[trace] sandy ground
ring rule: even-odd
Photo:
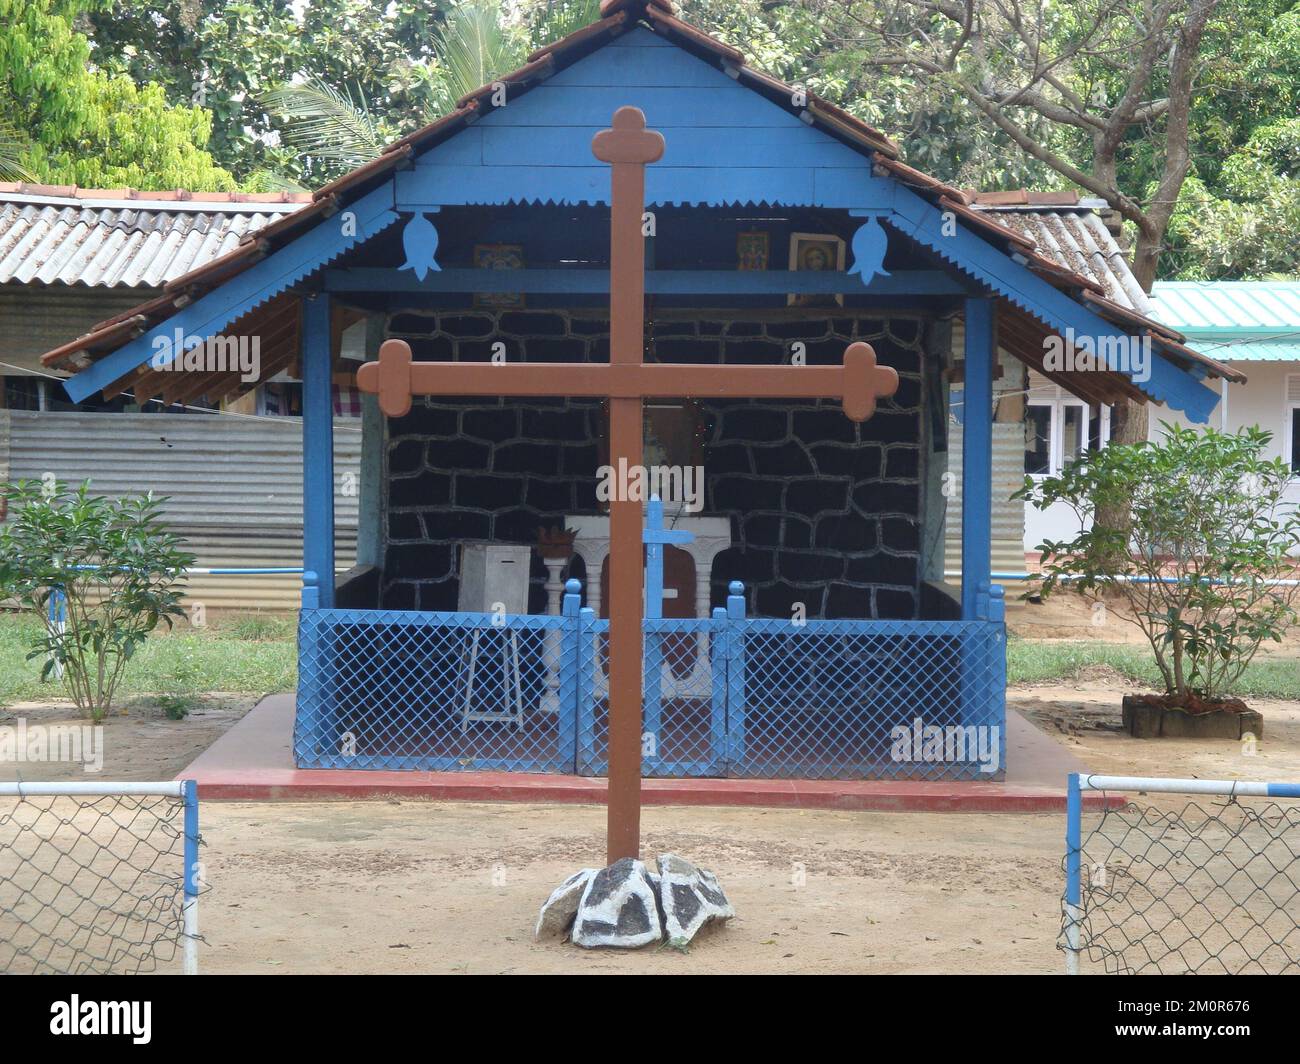
[[[1120,703],[1123,693],[1143,691],[1142,685],[1129,685],[1116,676],[1059,685],[1019,685],[1008,689],[1008,704],[1070,748],[1094,772],[1111,775],[1152,776],[1211,779],[1300,780],[1300,702],[1251,698],[1248,703],[1264,717],[1264,738],[1253,746],[1225,740],[1163,739],[1159,740],[1133,739],[1122,731]]]
[[[203,969],[210,972],[580,973],[1057,972],[1062,964],[1054,945],[1058,928],[1064,824],[1061,816],[1005,816],[679,808],[652,808],[645,811],[646,855],[672,850],[715,869],[739,913],[730,925],[702,936],[689,951],[587,952],[567,944],[532,942],[531,929],[541,900],[576,867],[603,864],[604,809],[596,807],[403,802],[205,805],[202,827],[209,892],[202,901]]]
[[[202,968],[209,972],[604,972],[694,973],[717,972],[1057,972],[1064,816],[888,813],[710,808],[647,808],[643,823],[647,857],[671,850],[715,870],[739,911],[731,925],[702,937],[690,951],[586,952],[564,944],[533,942],[530,932],[541,900],[575,868],[603,864],[604,809],[597,807],[380,801],[362,802],[204,803],[201,814],[207,891],[201,904]],[[1120,696],[1130,688],[1120,677],[1103,670],[1077,683],[1013,687],[1008,702],[1073,751],[1096,773],[1254,779],[1300,779],[1300,702],[1251,700],[1265,716],[1265,737],[1252,752],[1234,742],[1135,741],[1120,732]],[[102,780],[170,779],[248,710],[251,699],[210,695],[183,721],[172,721],[146,701],[104,723]],[[1094,628],[1076,600],[1057,599],[1042,606],[1019,604],[1010,611],[1012,628],[1033,637],[1132,642],[1141,637],[1123,624]],[[18,704],[0,711],[0,727],[80,723],[67,703]],[[88,779],[79,764],[0,762],[0,779]]]
[[[1115,596],[1101,600],[1105,611],[1094,612],[1091,600],[1069,591],[1059,591],[1047,599],[1036,602],[1023,599],[1024,590],[1011,587],[1006,590],[1007,622],[1010,635],[1037,641],[1101,643],[1149,647],[1140,629],[1127,618],[1123,601]],[[1281,643],[1266,642],[1260,649],[1261,656],[1300,657],[1300,625],[1288,631]]]

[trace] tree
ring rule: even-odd
[[[1300,119],[1291,118],[1258,128],[1241,150],[1229,156],[1221,169],[1219,196],[1200,179],[1190,179],[1171,223],[1170,232],[1181,267],[1178,276],[1195,281],[1219,278],[1256,279],[1300,274],[1300,254],[1294,234],[1300,231]]]
[[[1125,602],[1125,618],[1143,631],[1173,703],[1185,707],[1192,696],[1210,701],[1227,696],[1264,641],[1278,641],[1296,618],[1295,602],[1300,588],[1287,585],[1300,543],[1300,512],[1286,506],[1286,492],[1295,479],[1284,461],[1262,457],[1272,436],[1255,426],[1232,434],[1212,430],[1196,431],[1165,423],[1163,441],[1111,446],[1073,460],[1056,478],[1028,479],[1018,495],[1040,510],[1061,502],[1076,514],[1080,530],[1074,539],[1041,543],[1044,597],[1064,586],[1086,596],[1108,594]],[[1122,533],[1095,520],[1101,508],[1131,502],[1131,529]]]
[[[887,3],[836,3],[814,0],[829,19],[838,17],[839,33],[869,67],[884,71],[907,70],[970,105],[1030,157],[1103,199],[1136,229],[1132,270],[1147,291],[1155,278],[1164,237],[1184,181],[1191,169],[1190,118],[1199,75],[1212,58],[1201,47],[1220,0],[1079,0],[1074,4],[1024,7],[1012,0],[893,0]],[[1150,142],[1159,169],[1149,195],[1144,196],[1121,180],[1124,161],[1140,141]]]
[[[423,66],[433,54],[432,44],[449,4],[438,0],[237,0],[119,0],[91,15],[89,32],[96,64],[139,81],[161,84],[169,101],[178,106],[202,105],[214,115],[214,134],[209,145],[214,157],[249,187],[262,187],[283,177],[310,186],[323,180],[320,168],[281,141],[279,126],[262,99],[273,86],[315,82],[335,86],[345,96],[364,101],[394,130],[414,128],[429,104]]]
[[[90,63],[89,40],[75,28],[78,20],[95,10],[103,9],[110,0],[0,0],[0,20],[6,27],[0,38],[0,136],[8,141],[0,151],[10,171],[45,182],[166,188],[233,189],[234,177],[216,165],[203,147],[211,133],[211,118],[201,108],[170,106],[160,88],[95,69]]]
[[[0,529],[0,591],[34,611],[44,623],[44,633],[27,658],[44,658],[43,680],[59,667],[70,697],[81,711],[98,723],[108,712],[127,663],[160,623],[170,626],[182,613],[178,583],[195,558],[181,550],[178,538],[167,530],[161,516],[162,501],[151,496],[111,498],[90,495],[88,481],[74,490],[54,481],[22,481],[0,488],[0,495],[12,505],[11,517]],[[50,606],[55,595],[66,603],[66,620],[60,621]]]

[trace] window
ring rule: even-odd
[[[1025,473],[1030,474],[1049,474],[1051,465],[1051,431],[1052,409],[1050,405],[1040,404],[1031,404],[1026,407],[1025,430]]]
[[[1054,398],[1033,397],[1028,400],[1025,417],[1025,473],[1032,475],[1056,475],[1068,463],[1087,451],[1099,449],[1109,439],[1109,409],[1091,410],[1087,404],[1052,386],[1047,386],[1056,394]],[[1048,389],[1039,389],[1038,396]]]

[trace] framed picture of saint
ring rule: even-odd
[[[843,272],[845,268],[846,250],[845,242],[832,234],[796,233],[790,235],[789,268],[792,272],[809,271],[815,272],[828,271]],[[843,305],[843,295],[823,295],[790,293],[788,297],[788,306],[820,306]]]

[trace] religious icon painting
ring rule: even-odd
[[[845,268],[846,246],[843,240],[831,234],[796,233],[790,235],[789,268],[792,272],[815,272],[828,271],[844,273]],[[792,292],[788,297],[788,304],[792,306],[818,306],[843,305],[843,295],[797,294]]]
[[[742,231],[737,234],[737,270],[742,271],[764,271],[768,269],[770,253],[770,234],[764,231]]]
[[[522,246],[509,244],[481,244],[474,247],[473,256],[473,264],[476,269],[509,270],[523,269],[525,264]],[[488,308],[523,308],[525,295],[521,292],[491,292],[474,294],[473,306]]]

